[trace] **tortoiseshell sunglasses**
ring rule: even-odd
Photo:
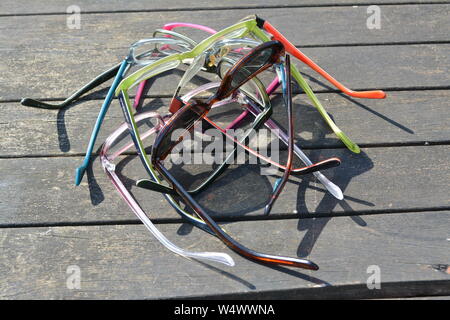
[[[177,129],[188,131],[194,128],[195,124],[203,120],[208,120],[206,116],[213,104],[227,98],[248,81],[274,64],[279,64],[284,53],[284,46],[279,41],[270,41],[262,44],[252,50],[235,64],[225,75],[217,92],[204,102],[198,100],[190,104],[182,106],[170,119],[158,134],[152,148],[151,158],[152,164],[183,200],[208,226],[227,246],[243,256],[256,261],[269,264],[292,266],[314,270],[319,269],[316,264],[306,259],[284,257],[256,252],[243,246],[220,228],[217,224],[193,198],[190,194],[164,166],[163,161],[177,144],[181,142],[183,135],[179,135],[177,139],[173,139],[173,134]],[[290,61],[287,55],[285,72],[286,94],[285,99],[289,116],[288,129],[290,140],[288,144],[288,158],[283,177],[275,186],[271,197],[265,208],[266,213],[270,210],[286,182],[292,169],[293,143],[293,129],[290,72]],[[333,158],[312,166],[303,168],[301,172],[306,173],[338,165],[340,163],[339,159]],[[232,140],[247,151],[253,153],[251,149],[236,140]],[[209,120],[210,124],[220,130],[213,122]],[[229,138],[226,132],[221,131]]]

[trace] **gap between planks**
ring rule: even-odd
[[[422,91],[429,91],[450,90],[450,86],[445,85],[443,86],[424,86],[416,87],[418,86],[404,87],[388,87],[366,88],[358,88],[357,91],[381,90],[387,92],[399,92]],[[62,102],[67,98],[59,97],[42,97],[38,98],[34,97],[32,98],[39,101],[48,102]],[[103,101],[105,97],[94,97],[90,98],[82,97],[72,102],[74,103],[90,101]],[[315,94],[320,93],[320,94],[331,93],[338,93],[342,94],[341,90],[333,89],[315,89],[314,92]],[[142,96],[142,99],[152,98],[163,98],[161,99],[170,98],[174,97],[171,95],[167,95],[163,94],[155,95],[148,94]],[[18,99],[0,99],[0,103],[20,103],[23,98]],[[294,88],[293,93],[295,95],[307,95],[303,92],[300,92]],[[275,92],[272,96],[279,96],[282,94]],[[135,95],[130,95],[130,99],[134,99]],[[113,97],[113,101],[119,98]],[[64,110],[64,108],[60,110]]]
[[[230,217],[215,217],[214,221],[218,223],[226,223],[252,221],[265,221],[288,220],[297,220],[319,218],[336,218],[341,217],[364,216],[385,214],[409,214],[431,212],[450,211],[450,206],[443,206],[441,207],[427,207],[400,209],[393,209],[363,210],[351,212],[339,213],[314,213],[313,215],[309,213],[300,213],[296,216],[294,216],[290,213],[277,213],[266,216],[252,216]],[[34,228],[53,227],[51,228],[66,227],[104,226],[137,225],[142,225],[142,222],[138,218],[131,220],[93,221],[85,222],[65,222],[33,223],[9,224],[0,224],[0,229],[13,229]],[[176,224],[187,223],[183,218],[152,218],[152,222],[156,225],[161,224]]]

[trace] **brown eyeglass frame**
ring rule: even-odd
[[[283,265],[308,269],[317,271],[319,267],[312,261],[305,259],[286,257],[260,253],[245,247],[235,240],[222,229],[201,207],[189,193],[173,176],[163,165],[163,161],[173,148],[173,147],[182,140],[172,141],[169,137],[176,128],[184,128],[188,130],[193,127],[194,123],[204,117],[208,112],[213,104],[218,101],[224,99],[230,95],[247,81],[254,77],[274,64],[280,62],[280,58],[285,54],[284,47],[279,41],[270,41],[256,47],[234,65],[226,74],[217,92],[205,102],[197,101],[191,104],[187,104],[180,108],[171,118],[157,136],[152,148],[151,161],[156,169],[172,186],[176,192],[195,212],[226,245],[239,254],[249,259],[262,263],[277,265]],[[268,60],[259,68],[242,81],[234,88],[232,88],[232,80],[244,65],[268,48],[272,48],[272,52]],[[288,148],[292,150],[292,143]],[[293,162],[288,161],[291,167]],[[292,84],[286,83],[289,87]],[[168,145],[168,140],[172,143]],[[292,108],[291,103],[288,107]],[[321,170],[320,166],[317,170]]]

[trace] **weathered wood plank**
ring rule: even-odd
[[[154,28],[160,28],[166,23],[177,21],[202,23],[219,30],[232,24],[239,18],[255,13],[266,19],[279,29],[294,44],[302,46],[365,44],[391,42],[449,41],[447,32],[449,24],[446,14],[450,4],[440,5],[381,6],[383,17],[381,29],[368,29],[366,23],[367,18],[366,7],[310,8],[239,10],[212,10],[206,15],[202,12],[191,12],[141,13],[91,14],[83,16],[80,29],[68,29],[65,15],[36,16],[32,20],[28,17],[3,17],[0,21],[4,33],[0,39],[4,40],[4,49],[19,49],[30,52],[41,49],[96,49],[127,48],[133,41],[150,36]],[[206,34],[184,29],[184,32],[198,40],[203,39]],[[45,36],[46,42],[38,41]]]
[[[0,82],[1,100],[16,100],[23,96],[35,96],[41,98],[62,98],[103,70],[121,59],[132,41],[149,36],[149,32],[167,22],[181,20],[192,22],[203,21],[218,29],[235,22],[237,14],[244,16],[255,11],[240,10],[235,14],[226,14],[222,11],[210,11],[206,19],[202,12],[192,13],[169,13],[162,15],[158,13],[107,14],[87,15],[80,30],[68,30],[64,16],[10,17],[5,17],[0,20],[2,31],[0,39],[3,44],[0,56],[7,64],[0,66],[4,81]],[[297,45],[319,45],[407,41],[448,40],[449,21],[446,15],[448,5],[414,6],[388,6],[382,9],[387,21],[381,30],[370,30],[366,28],[366,14],[363,8],[344,7],[340,8],[303,8],[288,10],[258,10]],[[449,80],[446,71],[449,66],[449,45],[431,45],[427,46],[341,48],[308,48],[304,51],[347,85],[356,88],[379,87],[438,86],[447,85]],[[154,94],[170,94],[169,90],[155,88]],[[324,32],[324,25],[334,24]]]
[[[192,249],[227,252],[235,259],[236,267],[227,267],[190,261],[175,255],[165,249],[141,226],[104,226],[1,229],[0,294],[1,299],[18,299],[37,298],[44,299],[111,298],[118,299],[188,297],[245,297],[297,299],[302,298],[330,298],[337,296],[351,298],[377,298],[422,295],[450,295],[450,276],[444,272],[435,270],[432,265],[449,263],[448,227],[450,212],[426,212],[420,213],[367,216],[351,219],[347,217],[329,219],[323,218],[299,220],[287,220],[231,223],[226,225],[226,229],[251,248],[286,255],[308,257],[320,265],[320,270],[316,272],[283,268],[276,269],[250,262],[228,250],[220,241],[199,230],[187,232],[182,225],[174,224],[157,225],[176,244]],[[67,289],[67,267],[77,265],[81,272],[81,289]],[[368,290],[366,283],[372,273],[368,273],[368,266],[379,266],[381,280],[381,289]]]
[[[450,67],[450,44],[432,45],[378,46],[360,47],[306,48],[304,51],[331,74],[347,86],[355,90],[371,88],[448,88],[450,77],[447,71]],[[67,96],[118,61],[124,50],[114,49],[104,51],[89,50],[41,52],[36,52],[30,55],[26,53],[15,58],[12,63],[0,66],[3,76],[0,80],[0,100],[6,101],[19,100],[23,97],[44,98],[61,98]],[[175,72],[156,80],[149,94],[155,96],[171,96],[182,73]],[[326,82],[311,71],[302,66],[302,70],[306,73],[311,86],[316,92],[334,90]],[[106,92],[103,91],[90,95],[90,98],[105,96]],[[10,51],[0,52],[0,56],[5,55],[10,56]],[[167,83],[174,84],[168,87]]]
[[[307,47],[304,51],[347,86],[359,89],[371,88],[410,89],[406,91],[390,91],[388,101],[353,101],[334,94],[320,94],[320,98],[340,127],[359,143],[377,148],[364,148],[362,155],[354,155],[342,148],[308,151],[314,161],[335,155],[342,157],[343,165],[326,174],[345,191],[346,198],[342,203],[323,193],[323,187],[311,178],[292,178],[269,218],[261,214],[275,178],[262,176],[256,166],[240,167],[229,172],[198,199],[216,217],[225,222],[224,227],[250,248],[310,258],[322,267],[317,273],[270,268],[251,263],[233,254],[238,266],[234,268],[205,265],[174,256],[152,238],[120,198],[101,170],[97,158],[89,181],[76,188],[72,185],[74,169],[81,161],[86,143],[101,100],[86,101],[71,109],[58,112],[26,109],[14,102],[0,104],[0,157],[13,157],[0,160],[0,274],[0,297],[7,299],[42,298],[162,298],[174,297],[252,298],[381,298],[450,295],[448,226],[450,215],[448,157],[450,146],[381,147],[387,144],[418,144],[424,142],[446,144],[450,141],[447,106],[449,90],[415,91],[411,89],[448,89],[450,60],[448,4],[436,5],[382,5],[382,30],[366,29],[366,6],[352,7],[352,0],[323,0],[298,4],[290,0],[269,3],[285,9],[263,9],[266,4],[235,1],[216,3],[195,0],[188,5],[170,0],[163,2],[80,1],[81,10],[90,12],[137,11],[133,13],[83,14],[81,30],[67,30],[65,10],[71,2],[50,0],[44,4],[5,0],[0,5],[0,58],[7,63],[0,65],[0,101],[16,101],[23,96],[42,98],[61,98],[121,58],[132,39],[145,37],[149,31],[169,21],[203,22],[217,28],[232,24],[237,17],[256,12],[267,18],[298,45]],[[183,223],[161,196],[132,186],[135,180],[147,176],[136,157],[122,158],[118,168],[130,189],[171,240],[192,249],[230,252],[218,240]],[[314,109],[307,107],[302,94],[296,100],[298,139],[310,148],[336,147],[341,145],[328,131]],[[82,290],[69,290],[66,285],[68,265],[80,266],[82,274]],[[157,82],[150,93],[153,97],[170,95],[179,73]],[[381,271],[382,290],[368,290],[366,284],[369,265],[378,265]],[[123,120],[115,104],[101,135],[100,140]],[[181,174],[185,183],[192,183],[207,168],[200,166]],[[330,91],[325,84],[310,78],[316,91]],[[156,99],[155,108],[164,109],[168,99]],[[105,90],[88,98],[104,97]],[[227,10],[228,7],[257,9]]]
[[[318,215],[351,215],[361,213],[378,213],[435,208],[445,209],[450,207],[448,157],[450,146],[424,146],[418,147],[364,148],[361,154],[355,155],[344,149],[310,150],[309,154],[313,161],[332,156],[340,157],[343,165],[324,173],[335,183],[341,187],[346,198],[343,202],[324,192],[324,188],[311,177],[292,177],[274,207],[270,216],[309,217],[312,212]],[[82,163],[82,157],[55,157],[51,158],[24,158],[0,160],[0,169],[2,173],[2,187],[0,191],[0,225],[12,225],[54,223],[62,224],[79,222],[138,221],[122,200],[102,170],[97,158],[94,163],[89,184],[86,178],[80,187],[73,186],[75,168]],[[264,218],[263,209],[270,194],[275,177],[262,176],[259,165],[242,165],[228,171],[209,189],[196,198],[212,216],[222,219]],[[136,180],[147,176],[138,158],[130,156],[118,162],[117,168],[127,186],[151,217],[157,219],[180,219],[160,194],[133,186]],[[205,165],[181,167],[175,174],[186,184],[197,183],[210,169]]]
[[[380,29],[368,29],[367,24],[368,15],[365,7],[309,8],[240,10],[211,10],[206,14],[202,11],[190,12],[140,13],[91,14],[82,16],[80,29],[68,29],[66,15],[37,16],[32,18],[24,16],[1,17],[0,24],[3,31],[1,37],[3,49],[34,53],[44,50],[105,50],[118,48],[127,49],[134,41],[151,36],[154,29],[160,28],[167,23],[177,21],[200,23],[219,30],[235,23],[241,18],[254,14],[258,14],[275,26],[293,43],[300,46],[319,46],[385,43],[433,41],[450,41],[447,31],[450,27],[447,15],[450,4],[432,5],[381,6],[382,17]],[[206,33],[183,29],[187,34],[198,40],[204,39]]]
[[[97,1],[93,2],[84,0],[80,0],[76,2],[82,12],[90,12],[139,11],[165,11],[194,10],[238,8],[250,8],[306,6],[332,6],[351,5],[355,4],[360,5],[370,5],[375,2],[371,0],[304,0],[300,3],[294,0],[276,0],[269,3],[262,1],[253,1],[231,0],[224,2],[214,2],[203,0],[194,0],[187,3],[174,0],[154,0],[150,2],[145,2],[137,0],[125,1],[121,0]],[[10,0],[4,0],[0,5],[0,13],[4,15],[23,14],[52,13],[56,13],[65,14],[69,6],[73,5],[73,2],[66,0],[52,0],[39,5],[33,1],[23,0],[16,1]],[[440,0],[377,0],[376,4],[405,3],[448,3],[448,1]]]
[[[398,92],[389,92],[386,100],[352,100],[336,94],[318,94],[319,98],[339,126],[356,142],[363,145],[372,144],[390,144],[450,141],[448,102],[450,98],[450,91],[432,90],[434,91]],[[14,103],[0,103],[0,112],[3,116],[0,125],[1,146],[0,156],[38,156],[64,154],[79,154],[84,153],[102,101],[82,101],[68,110],[55,111],[26,108]],[[295,122],[295,129],[297,133],[297,143],[303,147],[334,147],[343,145],[336,138],[317,111],[308,102],[305,95],[299,95],[294,98]],[[100,134],[97,145],[99,147],[109,134],[123,122],[123,115],[116,100],[109,111]],[[144,110],[156,110],[164,115],[170,99],[149,98],[144,103]],[[273,117],[279,124],[286,125],[285,114],[280,99],[276,98],[272,101],[275,109]],[[361,123],[364,123],[364,130],[361,130]]]

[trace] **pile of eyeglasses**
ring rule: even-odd
[[[341,162],[336,157],[313,163],[294,142],[294,125],[292,105],[292,77],[308,97],[337,137],[354,153],[360,153],[359,147],[337,127],[295,65],[290,62],[291,55],[309,66],[345,94],[359,98],[385,98],[384,91],[352,91],[333,78],[292,44],[272,25],[259,17],[251,16],[243,19],[237,23],[218,32],[208,27],[189,23],[171,23],[155,31],[152,37],[135,42],[122,62],[101,74],[59,104],[50,104],[24,97],[21,103],[26,106],[51,109],[64,108],[94,88],[113,78],[113,82],[102,105],[91,136],[84,161],[76,170],[75,184],[79,185],[90,162],[99,130],[114,96],[117,96],[126,121],[107,138],[101,149],[100,158],[104,170],[125,201],[150,232],[168,249],[184,257],[217,262],[233,266],[235,261],[227,254],[214,252],[195,252],[182,249],[167,239],[154,225],[115,171],[114,159],[135,149],[149,177],[136,181],[138,187],[161,193],[172,207],[185,219],[194,225],[216,236],[230,248],[244,257],[264,264],[281,265],[317,270],[318,266],[310,260],[263,253],[245,247],[222,229],[195,198],[222,176],[240,150],[281,171],[283,176],[276,178],[270,197],[264,207],[264,213],[268,215],[291,175],[304,175],[312,173],[335,198],[343,199],[342,191],[319,171],[338,166]],[[232,146],[221,163],[215,165],[204,180],[190,191],[168,167],[166,159],[194,130],[200,123],[223,136]],[[141,112],[140,107],[150,78],[160,77],[182,66],[186,67],[165,114],[154,111]],[[266,127],[287,147],[285,160],[282,164],[259,152],[249,146],[250,131]],[[280,85],[287,118],[287,128],[286,132],[271,118],[274,113],[281,112],[273,109],[270,97]],[[207,33],[207,37],[198,42],[179,32],[174,32],[176,28],[194,29]],[[182,94],[194,78],[205,74],[217,81],[207,82]],[[229,134],[230,130],[242,126],[250,130],[238,137]],[[265,73],[274,79],[265,86],[260,78]],[[294,167],[294,156],[298,157],[306,166]],[[230,104],[239,105],[230,116]],[[135,90],[134,103],[130,99],[131,89]],[[132,138],[123,142],[124,135]]]

